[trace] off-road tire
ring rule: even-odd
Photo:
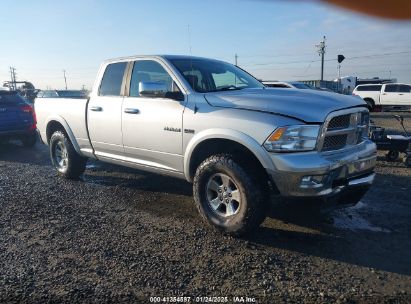
[[[57,170],[58,174],[63,177],[69,179],[77,179],[84,172],[86,167],[87,159],[79,155],[74,148],[70,140],[66,134],[62,131],[56,131],[51,136],[49,145],[50,149],[50,155],[53,167]],[[55,154],[55,148],[58,143],[62,143],[66,149],[67,153],[67,164],[64,168],[60,167],[56,161]]]
[[[32,147],[36,144],[37,140],[37,135],[35,134],[31,134],[33,135],[28,135],[23,138],[22,139],[21,141],[24,147]]]
[[[193,186],[193,190],[195,203],[198,210],[203,219],[212,227],[225,234],[236,236],[240,236],[248,234],[256,229],[264,220],[267,214],[267,210],[269,205],[269,197],[267,181],[260,181],[257,176],[253,176],[251,171],[246,171],[235,159],[232,155],[226,154],[218,154],[210,157],[203,161],[196,170]],[[217,214],[208,203],[206,186],[208,182],[215,174],[222,174],[226,175],[235,182],[241,195],[241,203],[237,213],[228,217],[224,217]]]

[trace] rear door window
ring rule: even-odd
[[[109,64],[106,68],[99,90],[99,96],[120,96],[124,73],[128,62],[120,62],[118,63]]]

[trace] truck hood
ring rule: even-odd
[[[235,108],[249,110],[260,111],[288,116],[310,123],[319,122],[323,122],[329,113],[338,110],[358,106],[366,106],[366,104],[361,98],[328,92],[317,91],[313,90],[285,89],[266,88],[264,89],[257,88],[255,89],[246,89],[234,91],[214,92],[205,94],[205,98],[210,105],[217,107]]]

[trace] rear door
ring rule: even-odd
[[[98,92],[91,97],[87,109],[87,116],[89,136],[96,155],[109,158],[117,158],[123,155],[124,151],[122,141],[122,130],[121,126],[125,71],[127,66],[127,62],[118,62],[116,63],[108,64],[103,75]]]
[[[29,105],[25,103],[24,99],[15,92],[7,91],[2,91],[0,94],[0,133],[10,132],[17,131],[24,131],[28,129],[33,123],[33,119],[32,115],[29,111],[25,110],[25,107],[29,107]]]

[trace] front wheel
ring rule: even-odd
[[[396,161],[399,157],[399,151],[391,150],[386,154],[386,157],[387,161],[392,161],[392,162]]]
[[[224,233],[238,236],[246,234],[257,228],[265,219],[269,202],[269,196],[264,193],[265,187],[257,182],[257,178],[254,178],[239,165],[231,155],[223,154],[212,156],[203,161],[196,171],[193,188],[195,202],[200,214],[211,226]]]
[[[367,105],[368,110],[371,112],[373,111],[375,106],[373,102],[374,101],[369,100],[365,100],[365,101]]]
[[[60,175],[68,179],[76,179],[85,171],[87,159],[79,155],[74,148],[70,140],[65,133],[61,131],[57,131],[51,136],[50,143],[50,154],[52,163]]]

